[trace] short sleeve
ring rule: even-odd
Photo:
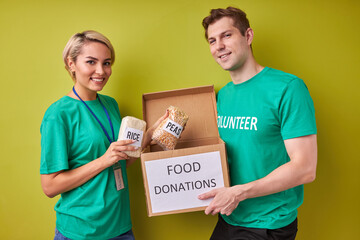
[[[56,172],[63,170],[69,169],[68,158],[68,143],[66,129],[64,124],[58,116],[49,116],[45,115],[40,128],[41,136],[41,155],[40,170],[40,174],[48,174]]]
[[[281,124],[281,133],[284,140],[318,133],[317,132],[315,116],[315,111],[313,102],[309,92],[304,82],[300,78],[296,78],[289,82],[283,93],[279,109],[279,113]]]

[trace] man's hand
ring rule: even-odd
[[[209,205],[205,210],[205,214],[210,214],[214,215],[218,213],[220,213],[228,216],[232,213],[234,209],[238,206],[239,202],[245,200],[245,194],[238,188],[241,188],[241,184],[237,186],[231,187],[224,187],[212,190],[206,193],[200,195],[197,197],[201,200],[204,200],[210,198],[214,198]]]

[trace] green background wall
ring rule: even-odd
[[[359,203],[359,124],[360,120],[359,99],[360,77],[359,73],[360,11],[359,1],[352,0],[334,1],[288,1],[246,0],[242,1],[212,0],[201,1],[197,0],[168,1],[164,0],[100,1],[86,0],[32,1],[0,0],[0,24],[1,28],[0,47],[1,90],[0,101],[1,110],[0,213],[0,239],[52,239],[55,225],[55,215],[53,207],[58,198],[49,199],[41,191],[39,171],[40,149],[40,124],[44,113],[49,105],[71,90],[72,82],[64,68],[61,57],[63,48],[71,35],[82,30],[93,29],[99,31],[109,37],[115,47],[117,59],[113,67],[113,74],[103,93],[113,96],[118,102],[123,116],[130,115],[142,118],[141,93],[214,84],[217,91],[231,80],[228,73],[222,70],[213,60],[203,36],[201,21],[211,8],[236,6],[246,11],[255,32],[253,47],[255,56],[260,64],[292,73],[304,79],[314,100],[318,127],[319,162],[316,181],[305,186],[305,201],[299,211],[299,240],[355,239],[358,234],[360,208]],[[199,212],[147,218],[143,184],[140,166],[138,162],[129,169],[131,208],[135,234],[138,240],[193,239],[208,239],[217,218]]]

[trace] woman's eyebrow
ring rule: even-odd
[[[85,57],[93,60],[97,60],[98,62],[98,59],[94,57],[90,56]],[[107,59],[104,60],[106,61],[111,61],[111,58],[107,58]]]

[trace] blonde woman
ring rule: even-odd
[[[51,105],[46,112],[41,125],[41,164],[40,169],[42,189],[49,198],[62,194],[55,207],[57,219],[56,224],[55,239],[134,239],[130,214],[129,192],[127,179],[126,166],[134,162],[122,151],[131,151],[136,149],[131,144],[131,140],[116,141],[121,120],[117,102],[113,98],[97,93],[103,89],[112,73],[111,67],[115,59],[113,46],[106,37],[96,31],[86,31],[72,36],[65,47],[63,54],[64,63],[74,82],[74,87],[69,93]],[[167,115],[164,115],[145,135],[144,146],[150,142],[152,132],[156,125]]]

